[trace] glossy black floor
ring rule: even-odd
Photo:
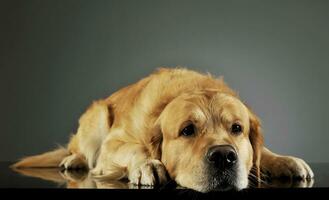
[[[124,189],[139,189],[134,186],[129,184],[125,181],[96,182],[90,178],[88,172],[84,171],[67,171],[61,172],[58,168],[46,169],[27,169],[18,171],[14,171],[9,168],[10,162],[0,162],[0,188],[101,188]],[[267,188],[292,188],[296,187],[300,188],[319,187],[329,187],[329,163],[309,163],[315,175],[314,179],[310,181],[287,180],[283,179],[279,180],[272,180],[266,183],[264,182],[260,187]],[[165,186],[161,186],[163,189],[176,188],[175,183],[171,182]]]

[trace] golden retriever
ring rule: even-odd
[[[263,146],[263,139],[260,121],[256,115],[238,96],[234,91],[227,86],[221,78],[215,78],[208,74],[203,74],[182,68],[171,69],[161,68],[149,76],[116,92],[107,98],[94,102],[80,118],[77,133],[72,136],[66,148],[61,148],[43,154],[25,158],[12,166],[16,168],[37,167],[55,167],[60,166],[66,169],[83,168],[89,168],[94,178],[116,180],[127,177],[132,184],[139,185],[148,185],[163,184],[170,179],[175,181],[181,186],[204,192],[215,190],[240,190],[249,186],[249,176],[256,177],[259,181],[261,171],[272,177],[286,176],[292,178],[308,179],[313,178],[313,173],[309,166],[301,159],[289,156],[284,156],[273,153]]]

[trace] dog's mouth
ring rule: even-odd
[[[214,175],[210,175],[209,178],[209,182],[207,188],[206,187],[206,192],[213,191],[229,191],[231,190],[235,191],[239,190],[239,188],[237,182],[237,176],[235,172],[229,171],[224,171],[226,172],[217,173]]]

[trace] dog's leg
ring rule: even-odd
[[[263,173],[271,178],[287,177],[293,179],[299,179],[303,180],[310,179],[314,177],[314,175],[311,169],[307,163],[303,160],[302,159],[291,156],[285,156],[276,154],[272,152],[268,149],[264,147],[263,146],[261,157],[261,162],[260,164],[262,173]]]
[[[85,156],[82,154],[81,154],[79,150],[78,139],[77,135],[73,135],[71,138],[67,148],[70,153],[69,155],[62,159],[62,160],[59,165],[59,167],[66,169],[77,169],[88,168],[87,162]]]
[[[139,185],[145,185],[152,186],[158,184],[162,184],[166,182],[167,178],[166,170],[164,166],[159,160],[151,158],[150,154],[143,145],[135,143],[128,143],[121,140],[114,139],[110,139],[103,143],[99,158],[98,157],[96,168],[91,171],[95,178],[99,178],[116,179],[120,179],[126,176],[132,184]]]
[[[110,108],[105,101],[100,100],[93,103],[81,117],[79,121],[79,127],[77,133],[71,137],[70,141],[67,148],[70,153],[70,155],[63,159],[60,165],[66,169],[83,168],[87,168],[91,169],[93,168],[98,155],[98,151],[104,138],[109,134],[112,117],[110,115]]]

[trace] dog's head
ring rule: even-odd
[[[163,163],[166,167],[171,178],[177,182],[181,186],[194,189],[198,191],[205,192],[213,190],[242,189],[248,187],[248,176],[252,168],[255,169],[256,175],[259,170],[260,150],[262,143],[262,135],[260,129],[260,123],[257,117],[236,96],[224,93],[213,91],[201,91],[197,92],[184,94],[176,98],[168,104],[162,112],[157,122],[158,131],[162,134],[161,144],[158,149],[158,155]]]

